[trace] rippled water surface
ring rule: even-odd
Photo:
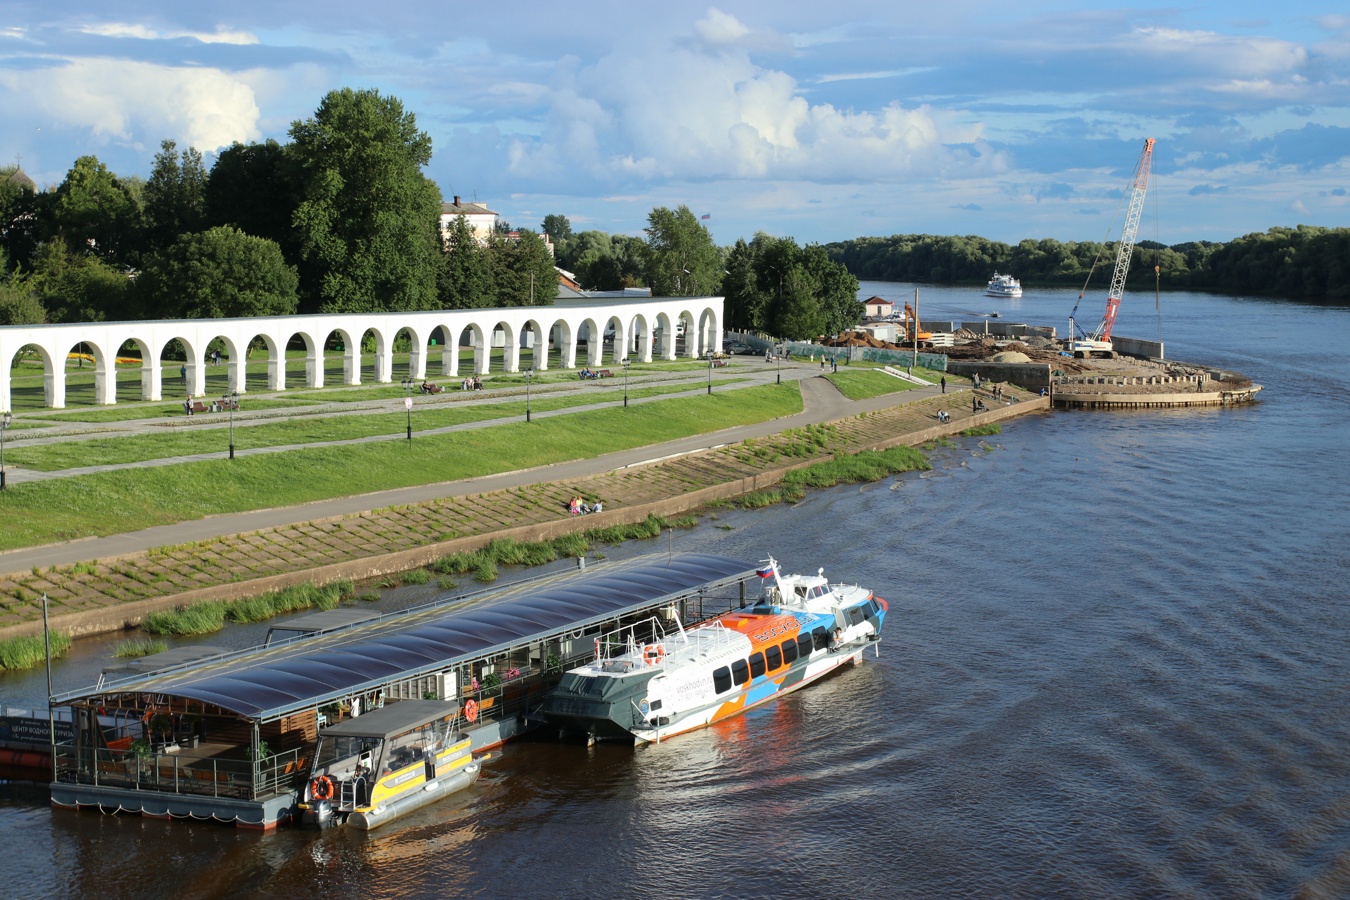
[[[8,893],[75,897],[97,887],[109,896],[681,896],[1340,897],[1350,895],[1350,614],[1345,610],[1350,451],[1348,310],[1194,295],[1163,296],[1168,356],[1241,370],[1266,387],[1259,404],[1239,409],[1116,414],[1058,413],[1021,418],[996,437],[935,451],[933,472],[815,493],[797,507],[721,517],[675,539],[675,549],[709,550],[754,561],[772,552],[796,571],[825,566],[830,577],[868,584],[892,603],[879,658],[737,720],[648,748],[514,743],[492,761],[478,787],[369,835],[340,830],[256,835],[216,826],[51,811],[16,798],[0,802]],[[921,288],[924,318],[960,318],[999,307],[1005,320],[1065,320],[1072,292],[1031,293],[1016,305],[964,291]],[[1156,339],[1152,297],[1123,307],[1118,333]],[[864,284],[862,294],[912,300],[913,286]]]

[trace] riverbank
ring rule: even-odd
[[[927,390],[845,403],[825,378],[808,378],[801,383],[809,412],[768,423],[740,440],[738,429],[701,436],[706,445],[690,451],[677,442],[644,448],[639,459],[632,452],[428,488],[437,496],[410,502],[382,503],[365,498],[344,498],[359,510],[333,515],[313,514],[314,506],[287,510],[290,520],[270,527],[223,529],[218,536],[189,543],[158,543],[130,552],[100,555],[95,548],[127,545],[110,539],[57,546],[72,562],[42,565],[28,561],[50,557],[53,547],[6,554],[0,564],[17,570],[0,575],[0,597],[6,600],[0,619],[0,639],[41,633],[41,596],[51,601],[52,627],[78,636],[126,629],[148,613],[200,600],[237,599],[300,583],[373,578],[423,565],[449,553],[475,549],[498,537],[531,542],[583,530],[642,521],[649,516],[675,516],[705,505],[772,486],[793,469],[844,455],[906,444],[915,445],[1048,407],[1048,399],[1017,390],[979,414],[970,410],[969,392],[949,396]],[[605,512],[585,516],[568,515],[567,501],[577,495],[604,500]],[[950,422],[937,422],[939,408],[951,414]]]

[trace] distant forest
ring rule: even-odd
[[[1227,243],[1201,241],[1166,246],[1150,241],[1138,241],[1132,256],[1128,283],[1136,290],[1154,283],[1153,268],[1160,267],[1162,289],[1177,290],[1189,289],[1313,300],[1350,300],[1350,229],[1302,226],[1280,227],[1243,236]],[[951,284],[984,282],[996,272],[1010,273],[1027,285],[1061,285],[1081,287],[1092,271],[1091,284],[1108,284],[1115,264],[1116,244],[1026,239],[1014,246],[975,236],[896,235],[888,237],[865,237],[824,245],[828,255],[860,279]]]

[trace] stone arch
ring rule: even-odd
[[[521,339],[522,345],[528,344],[530,352],[530,367],[539,372],[547,371],[550,346],[549,341],[550,329],[545,329],[537,319],[531,318],[524,323],[521,330]]]
[[[284,344],[285,351],[289,351],[298,338],[304,353],[304,383],[307,388],[322,388],[324,384],[324,349],[328,334],[316,339],[313,333],[305,330],[298,330],[286,336]]]
[[[570,322],[563,318],[559,318],[554,321],[549,329],[553,345],[557,347],[559,352],[559,367],[565,369],[576,368],[576,359],[577,343],[575,337],[575,332]]]
[[[392,372],[392,336],[375,322],[366,326],[362,332],[359,348],[362,355],[366,352],[367,336],[373,337],[372,366],[372,380],[377,383],[389,383],[393,381]],[[346,382],[353,385],[362,383],[363,366],[358,363],[354,368],[355,380]]]
[[[657,358],[665,360],[675,360],[676,344],[674,330],[674,319],[667,312],[661,312],[656,316],[654,332],[654,340],[653,351]]]
[[[286,383],[286,346],[272,333],[261,332],[250,335],[246,333],[241,335],[243,352],[238,370],[233,364],[235,360],[231,356],[228,389],[243,394],[248,386],[248,378],[247,367],[254,342],[260,340],[267,355],[267,366],[264,378],[259,384],[269,391],[284,391]]]
[[[519,330],[507,320],[499,320],[492,328],[492,350],[496,348],[500,339],[502,350],[502,372],[513,373],[519,371]],[[489,369],[490,365],[491,354],[489,354]]]
[[[707,307],[700,313],[698,330],[699,342],[699,351],[700,355],[720,350],[722,345],[721,332],[716,313],[711,307]]]
[[[458,375],[458,365],[459,361],[457,341],[457,336],[453,327],[446,323],[435,324],[430,328],[428,339],[429,344],[427,356],[429,360],[433,351],[429,348],[431,343],[439,344],[441,352],[441,372],[443,376],[454,377]]]
[[[121,341],[117,348],[117,355],[114,361],[114,367],[117,359],[122,359],[124,350],[133,349],[139,356],[141,361],[139,377],[140,387],[140,400],[145,401],[157,401],[162,399],[162,372],[151,341],[133,334]]]
[[[587,317],[577,327],[578,344],[584,339],[586,348],[584,364],[589,367],[596,367],[600,365],[601,356],[603,348],[603,331],[594,319]]]
[[[185,358],[179,362],[179,371],[173,376],[173,383],[177,389],[174,393],[181,393],[186,397],[195,397],[204,395],[205,387],[205,371],[199,345],[184,335],[171,333],[169,337],[163,340],[159,345],[157,356],[162,360],[166,358],[169,345],[176,340],[183,349]]]
[[[40,343],[27,343],[18,347],[8,360],[4,361],[6,376],[11,372],[26,353],[35,352],[43,367],[43,404],[52,408],[64,408],[64,380],[60,384],[60,405],[54,405],[54,394],[57,389],[56,366],[55,356],[48,347]],[[13,410],[13,388],[11,384],[9,395],[5,400],[4,410]],[[21,395],[25,392],[21,389]]]
[[[629,323],[623,355],[617,356],[620,360],[634,354],[639,362],[652,362],[653,340],[652,330],[646,316],[640,313],[632,316]]]
[[[691,310],[685,309],[679,312],[675,321],[675,329],[674,334],[676,349],[682,348],[682,357],[690,359],[697,359],[699,355],[697,328],[695,318]]]
[[[628,329],[621,316],[617,314],[613,314],[606,319],[602,332],[601,351],[601,363],[603,364],[603,349],[605,344],[609,343],[611,349],[610,354],[611,363],[617,365],[625,355],[625,351],[628,341]]]
[[[401,338],[406,332],[408,348],[408,361],[398,374],[401,378],[406,377],[420,382],[425,380],[426,370],[427,346],[428,333],[413,324],[403,324],[398,326],[391,336],[390,351],[390,381],[393,381],[393,356],[400,351],[403,342]]]
[[[471,347],[473,352],[473,358],[470,375],[486,375],[490,349],[487,345],[488,341],[481,326],[476,322],[470,322],[460,329],[455,339],[456,353],[463,347]]]
[[[244,357],[236,335],[224,333],[212,334],[204,331],[199,333],[202,338],[201,343],[203,378],[202,394],[214,397],[234,390],[244,394],[244,374],[246,370]],[[214,354],[210,347],[218,340],[221,345],[221,365],[225,366],[223,376],[214,360]]]

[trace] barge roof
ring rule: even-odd
[[[597,623],[745,577],[755,569],[745,562],[711,554],[689,553],[672,556],[649,556],[625,563],[615,563],[594,574],[581,574],[518,590],[499,601],[452,611],[442,606],[393,614],[334,633],[312,635],[182,666],[174,671],[140,675],[52,698],[59,704],[102,694],[137,692],[176,696],[201,701],[262,722],[275,719],[394,681],[447,669],[459,663]]]

